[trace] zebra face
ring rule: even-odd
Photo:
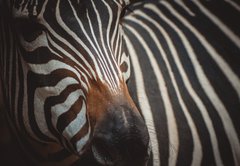
[[[60,143],[64,146],[78,155],[82,155],[85,151],[90,149],[98,162],[104,165],[114,165],[119,162],[122,165],[130,164],[135,165],[141,165],[146,161],[148,154],[149,135],[143,120],[138,110],[129,95],[125,81],[128,79],[130,71],[128,54],[125,51],[125,44],[123,40],[123,33],[120,22],[123,9],[129,1],[111,0],[33,0],[29,1],[23,0],[14,2],[13,13],[16,30],[20,45],[18,49],[23,72],[24,92],[25,96],[23,100],[23,116],[26,129],[32,137],[44,142],[55,141]]]

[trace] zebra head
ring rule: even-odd
[[[149,137],[145,123],[129,94],[127,89],[126,82],[130,74],[129,58],[125,48],[125,44],[123,38],[123,32],[121,26],[121,18],[124,8],[130,1],[122,0],[14,0],[12,10],[17,37],[19,44],[17,51],[22,73],[17,79],[23,83],[19,83],[23,90],[17,96],[23,98],[22,111],[24,121],[23,125],[31,136],[41,141],[46,142],[56,141],[60,143],[69,150],[80,156],[86,151],[90,149],[98,162],[104,165],[113,165],[117,163],[125,164],[140,165],[145,162],[148,155]]]

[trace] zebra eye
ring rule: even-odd
[[[45,30],[45,27],[41,24],[35,21],[28,19],[16,19],[16,29],[19,34],[27,41],[30,42],[34,40],[40,35],[43,33],[41,32]]]

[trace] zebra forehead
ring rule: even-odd
[[[13,3],[13,9],[12,14],[13,12],[13,17],[18,18],[18,17],[25,18],[29,17],[30,16],[37,16],[41,11],[44,3],[48,1],[49,0],[15,0]]]
[[[22,17],[20,18],[25,18],[39,15],[43,9],[46,4],[50,3],[54,4],[54,3],[62,1],[63,0],[54,0],[56,1],[50,0],[14,0],[12,4],[13,8],[13,15],[15,18]],[[120,6],[124,6],[129,4],[133,1],[136,1],[134,0],[90,0],[74,0],[74,3],[77,4],[82,4],[88,2],[92,2],[92,3],[101,1],[102,2],[106,3],[106,2],[118,4],[116,5]],[[2,0],[0,1],[1,2]]]

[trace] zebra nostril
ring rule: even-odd
[[[118,157],[118,153],[117,151],[111,143],[106,140],[99,138],[95,138],[93,142],[94,142],[92,146],[92,152],[94,157],[96,161],[103,165],[107,165],[112,166],[110,165],[115,165],[115,163],[119,160]]]
[[[97,124],[94,131],[94,137],[92,141],[92,153],[97,162],[103,165],[126,165],[124,166],[136,165],[141,166],[148,154],[149,136],[147,132],[147,129],[144,123],[143,119],[141,119],[140,115],[136,114],[130,107],[121,105],[112,109],[107,111],[103,118]]]

